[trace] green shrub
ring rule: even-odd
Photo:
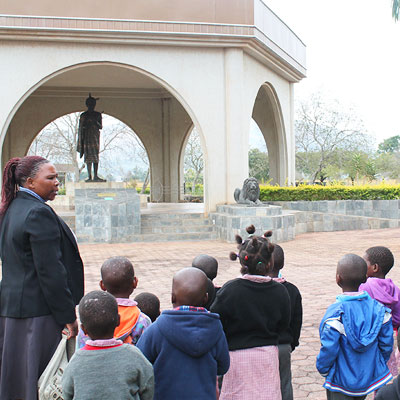
[[[378,184],[380,185],[365,185],[355,186],[333,185],[329,186],[309,185],[300,185],[296,187],[262,186],[260,186],[260,201],[306,201],[329,200],[381,200],[400,199],[400,185]]]
[[[150,187],[146,187],[144,195],[145,194],[150,194]],[[141,189],[143,188],[140,187],[136,187],[137,194],[138,193],[140,194],[141,193]]]
[[[59,188],[58,193],[58,195],[66,195],[66,189],[64,188]]]

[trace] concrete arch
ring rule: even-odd
[[[281,106],[276,92],[271,84],[266,81],[259,89],[254,104],[252,113],[252,117],[257,124],[264,137],[268,150],[270,169],[270,175],[272,179],[272,183],[277,183],[283,186],[288,175],[288,153],[285,129],[283,121]]]
[[[154,193],[154,198],[163,201],[179,201],[179,158],[181,143],[181,137],[185,137],[188,127],[194,125],[201,136],[205,140],[199,123],[193,112],[181,94],[165,81],[151,73],[135,66],[114,62],[105,61],[103,62],[86,62],[68,66],[44,77],[27,91],[15,105],[9,115],[1,133],[2,153],[2,159],[3,165],[10,158],[16,155],[25,154],[31,142],[41,128],[59,116],[78,111],[84,111],[83,103],[87,93],[66,98],[58,98],[55,94],[43,95],[51,80],[71,71],[98,66],[127,69],[145,77],[157,87],[157,93],[153,99],[150,92],[149,97],[138,99],[132,98],[120,98],[116,101],[110,97],[105,97],[103,101],[104,109],[98,109],[122,121],[134,130],[144,144],[150,161],[152,185],[155,186],[156,181],[161,182],[160,194]],[[156,114],[161,118],[149,118],[149,109],[154,111],[152,117]],[[140,122],[135,126],[135,118],[139,118]],[[30,124],[26,121],[35,121]]]
[[[38,89],[51,79],[60,75],[66,72],[88,66],[107,65],[130,69],[138,72],[152,79],[162,86],[178,100],[188,114],[199,131],[201,131],[200,125],[194,113],[182,95],[164,80],[145,70],[128,64],[111,61],[94,61],[92,62],[84,62],[70,65],[53,72],[53,73],[47,75],[40,80],[24,93],[16,103],[7,117],[0,134],[0,145],[2,146],[9,126],[17,111],[26,100]]]

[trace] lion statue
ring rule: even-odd
[[[234,193],[234,197],[236,202],[240,204],[257,205],[261,204],[261,201],[259,200],[260,190],[258,182],[256,178],[250,177],[244,181],[242,189],[237,188]]]

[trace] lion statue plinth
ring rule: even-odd
[[[234,196],[235,200],[238,204],[257,205],[263,204],[259,199],[260,191],[259,184],[256,178],[250,177],[244,181],[242,189],[235,189]]]

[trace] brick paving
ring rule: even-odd
[[[383,245],[389,247],[395,255],[396,265],[388,276],[400,285],[400,267],[398,263],[400,256],[400,229],[387,229],[385,230],[370,230],[303,234],[297,237],[294,241],[283,243],[286,262],[283,274],[291,282],[297,285],[303,296],[304,319],[300,345],[292,355],[292,365],[294,396],[296,400],[310,399],[323,400],[326,396],[322,386],[323,380],[315,369],[315,360],[320,346],[318,332],[319,323],[326,309],[334,300],[339,291],[335,281],[336,263],[343,254],[351,252],[362,255],[367,248],[376,245]],[[97,289],[100,277],[99,270],[102,263],[106,258],[113,256],[125,256],[133,261],[139,282],[133,296],[143,291],[153,292],[159,296],[163,310],[170,307],[170,296],[172,277],[176,271],[191,264],[191,260],[198,254],[211,254],[219,260],[219,272],[215,282],[220,285],[239,275],[239,262],[233,262],[228,259],[229,252],[235,249],[235,245],[217,241],[198,242],[141,243],[127,244],[88,244],[79,246],[85,263],[86,291]]]

